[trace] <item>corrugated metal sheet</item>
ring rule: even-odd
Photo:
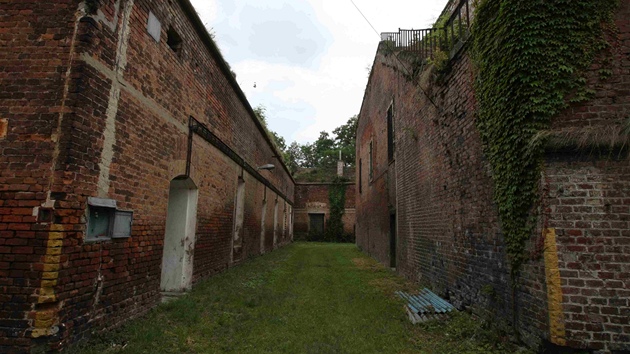
[[[431,319],[440,319],[450,312],[456,310],[452,305],[429,290],[430,289],[425,288],[416,295],[412,295],[401,291],[397,291],[396,294],[407,301],[406,309],[411,321],[414,323],[422,322]]]

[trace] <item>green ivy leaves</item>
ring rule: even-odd
[[[569,102],[584,101],[594,93],[586,88],[586,81],[582,74],[593,62],[596,55],[608,46],[603,36],[603,24],[611,19],[618,0],[531,0],[482,0],[478,3],[473,28],[473,57],[477,71],[475,86],[476,96],[479,104],[477,126],[493,171],[495,194],[513,277],[517,276],[526,257],[525,245],[533,231],[536,221],[533,209],[538,196],[537,186],[540,177],[544,143],[531,144],[536,132],[549,128],[551,119],[565,109]]]

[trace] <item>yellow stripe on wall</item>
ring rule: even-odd
[[[41,285],[38,294],[38,305],[49,304],[52,306],[45,306],[35,311],[33,329],[31,333],[32,338],[36,338],[53,334],[58,321],[58,312],[57,299],[55,289],[59,277],[60,263],[60,256],[63,245],[64,230],[63,225],[59,225],[53,224],[49,233],[46,250],[46,254],[43,258],[43,268]]]
[[[546,278],[550,336],[550,341],[555,344],[563,346],[566,345],[566,336],[564,316],[562,305],[562,294],[560,273],[558,264],[559,262],[557,249],[555,229],[551,228],[543,231],[545,243],[544,257]]]

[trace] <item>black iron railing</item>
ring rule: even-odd
[[[425,29],[412,30],[401,29],[397,32],[389,32],[381,33],[381,40],[391,42],[392,49],[410,51],[418,54],[421,59],[427,59],[434,58],[438,52],[444,52],[450,55],[458,50],[469,36],[472,17],[472,12],[471,0],[461,0],[452,11],[450,17],[442,24],[438,23],[436,27]]]

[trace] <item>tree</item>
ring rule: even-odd
[[[340,126],[333,130],[333,134],[335,134],[335,149],[342,152],[342,161],[348,166],[354,166],[355,162],[356,140],[356,132],[358,117],[359,116],[355,115],[349,119],[346,124]]]
[[[252,109],[256,116],[270,137],[273,143],[282,154],[283,161],[293,175],[299,167],[308,168],[330,169],[335,167],[341,150],[342,160],[346,166],[354,166],[355,162],[355,147],[357,120],[357,115],[353,116],[344,124],[338,127],[333,130],[334,138],[326,131],[321,131],[317,140],[312,143],[300,144],[294,141],[288,147],[285,139],[275,132],[269,130],[267,124],[267,113],[266,109],[263,105],[259,105]]]
[[[314,144],[310,144],[306,143],[308,144],[300,145],[301,154],[303,158],[302,163],[299,167],[308,168],[312,168],[317,167],[317,159],[314,150]]]
[[[315,167],[326,168],[331,168],[336,166],[337,156],[336,158],[335,144],[334,140],[330,138],[329,133],[322,131],[318,139],[314,142],[313,147],[313,152],[315,155]]]
[[[302,164],[304,160],[304,156],[300,146],[297,142],[293,141],[289,146],[284,152],[284,160],[291,174],[295,174],[298,168]]]

